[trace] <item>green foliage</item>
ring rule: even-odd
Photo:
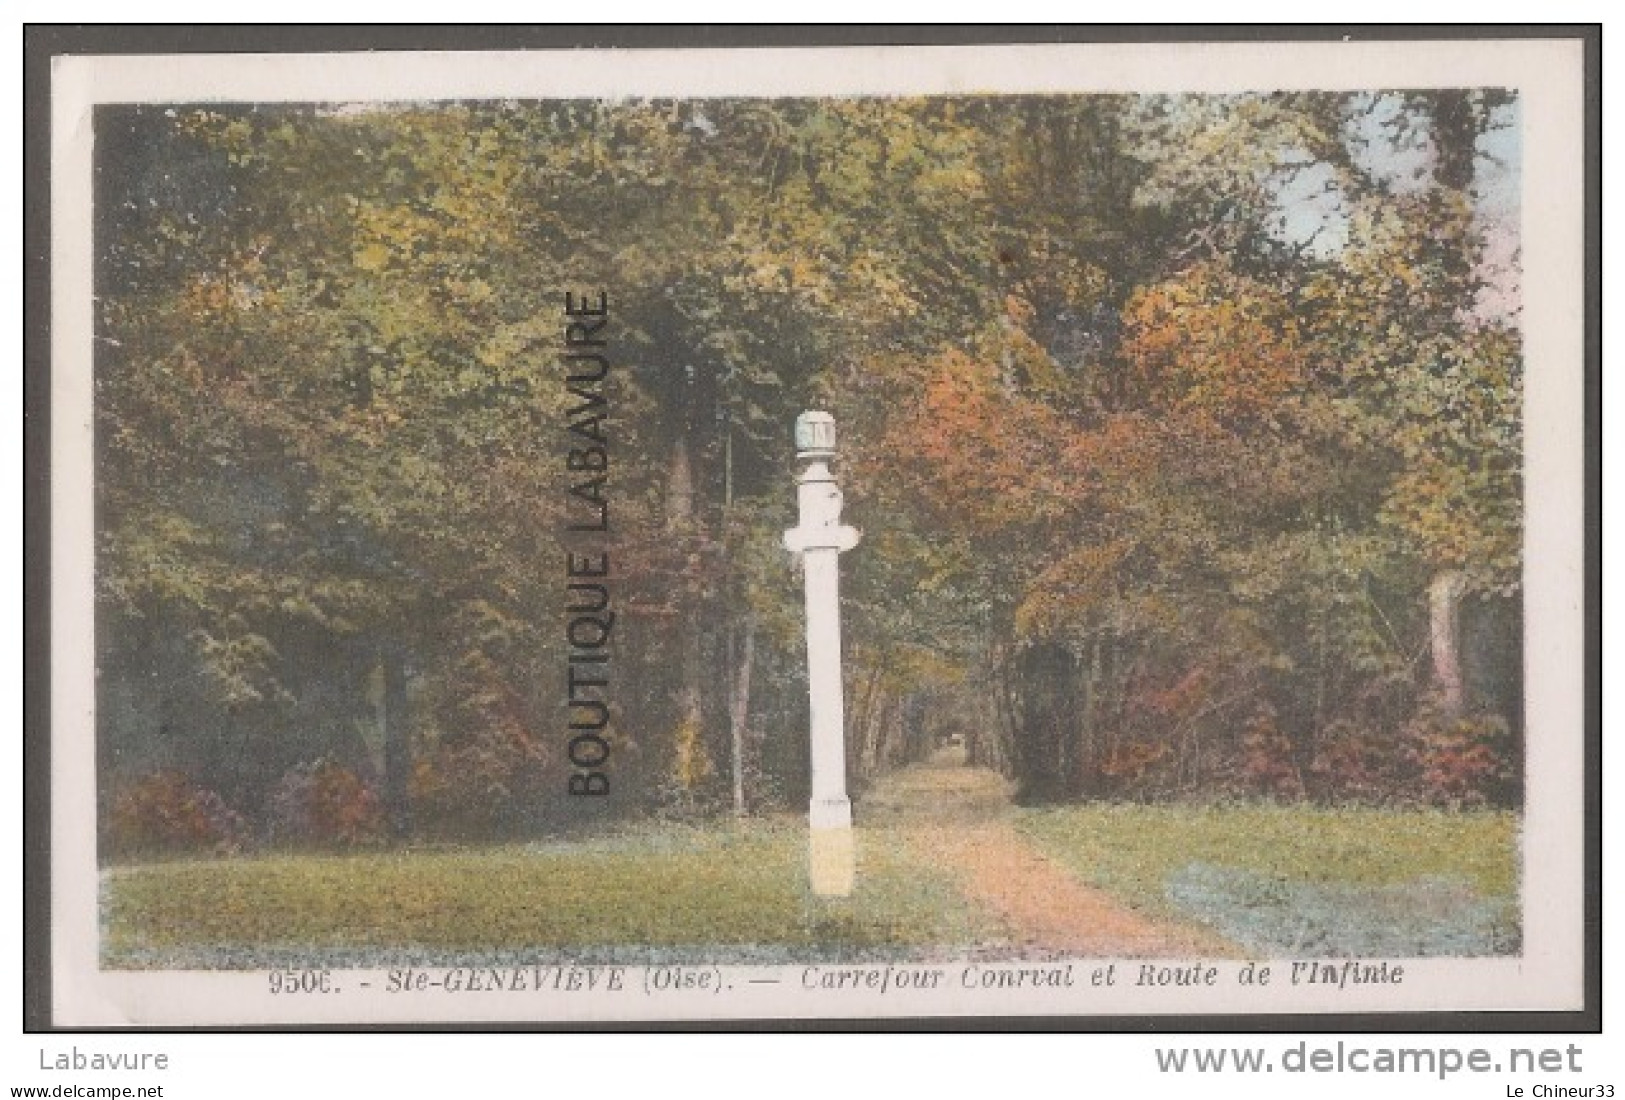
[[[1394,886],[1435,878],[1467,881],[1480,896],[1515,906],[1519,876],[1518,818],[1506,812],[1449,813],[1426,811],[1255,805],[1158,806],[1106,805],[1025,811],[1016,820],[1022,833],[1079,877],[1155,914],[1174,916],[1164,887],[1180,869],[1198,863],[1292,882],[1381,886]]]
[[[556,843],[476,849],[174,862],[123,867],[106,875],[105,966],[260,968],[289,950],[354,966],[407,955],[428,962],[489,958],[522,961],[591,957],[635,962],[681,958],[685,949],[773,962],[786,957],[855,959],[874,949],[930,951],[973,944],[995,949],[1008,943],[1009,930],[963,898],[944,871],[911,862],[904,834],[887,827],[859,826],[857,891],[851,899],[816,899],[804,892],[805,831],[796,823],[761,821],[703,828],[666,824]],[[1026,837],[1078,878],[1151,915],[1182,920],[1166,889],[1184,868],[1199,865],[1289,884],[1402,888],[1435,880],[1464,881],[1479,898],[1513,909],[1518,871],[1517,821],[1507,813],[1347,810],[1253,806],[1135,806],[1121,804],[1021,812],[1015,822]]]
[[[152,756],[196,762],[200,781],[256,808],[292,765],[319,758],[361,776],[398,764],[376,792],[390,821],[462,835],[540,828],[570,814],[558,728],[565,390],[556,367],[563,293],[608,291],[612,304],[611,469],[617,597],[616,815],[655,809],[669,784],[694,804],[723,805],[747,624],[757,634],[742,761],[756,792],[798,801],[803,776],[799,585],[776,537],[790,523],[788,424],[811,405],[837,414],[851,518],[866,539],[844,562],[854,766],[861,776],[929,750],[942,714],[968,708],[980,759],[1011,764],[1049,798],[1245,791],[1328,799],[1515,798],[1521,722],[1507,698],[1475,709],[1506,724],[1468,749],[1406,750],[1429,689],[1427,584],[1441,570],[1460,572],[1467,598],[1511,612],[1473,619],[1496,652],[1511,652],[1521,572],[1522,348],[1515,321],[1482,309],[1484,233],[1470,197],[1476,143],[1505,96],[1441,93],[476,103],[319,107],[110,108],[99,118],[98,633],[108,705],[102,763],[108,783],[135,779]],[[1280,227],[1283,197],[1308,181],[1338,200],[1323,239],[1295,240]],[[1385,175],[1372,148],[1428,140],[1439,156],[1417,179]],[[406,683],[387,722],[371,696],[383,661]]]
[[[671,825],[562,844],[452,851],[337,856],[273,856],[227,863],[172,863],[123,869],[108,879],[107,965],[165,965],[174,951],[228,949],[238,966],[251,966],[279,947],[297,946],[303,953],[376,949],[432,958],[470,951],[511,949],[520,944],[540,958],[625,948],[636,958],[668,948],[796,948],[846,954],[874,948],[941,947],[996,935],[996,928],[963,901],[942,873],[912,865],[896,853],[897,841],[884,831],[859,830],[859,886],[853,898],[827,902],[804,893],[805,829],[762,821],[745,826],[696,829]]]

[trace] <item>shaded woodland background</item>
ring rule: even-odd
[[[466,103],[384,107],[101,107],[97,115],[98,744],[103,853],[524,835],[594,819],[799,809],[806,795],[806,725],[799,578],[777,538],[793,521],[791,422],[803,408],[828,408],[841,424],[848,515],[866,539],[843,559],[850,765],[854,788],[959,736],[973,761],[1013,775],[1024,802],[1264,797],[1333,803],[1517,805],[1521,797],[1521,343],[1516,304],[1516,215],[1503,216],[1518,149],[1516,101],[1494,90],[1236,96]],[[612,505],[616,591],[612,796],[565,795],[561,299],[602,287],[613,305]]]

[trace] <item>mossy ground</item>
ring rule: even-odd
[[[270,958],[409,959],[422,962],[472,957],[515,959],[589,955],[630,960],[715,951],[742,961],[997,951],[1025,941],[1008,917],[981,904],[953,868],[920,858],[917,830],[973,827],[954,820],[869,824],[858,829],[858,887],[851,899],[817,899],[806,889],[806,833],[798,818],[696,825],[658,824],[583,839],[463,849],[378,851],[343,855],[280,854],[120,866],[103,873],[103,958],[106,966],[264,966]],[[1042,853],[1082,883],[1155,920],[1201,923],[1230,934],[1246,933],[1219,910],[1239,903],[1210,889],[1213,913],[1198,912],[1207,880],[1282,886],[1281,898],[1302,898],[1302,889],[1369,890],[1388,914],[1440,882],[1496,909],[1499,930],[1516,918],[1518,835],[1514,814],[1332,809],[1279,806],[1171,807],[1111,805],[1010,812],[1009,844]]]
[[[1202,922],[1258,950],[1321,954],[1488,954],[1515,951],[1518,941],[1519,818],[1513,813],[1310,807],[1283,805],[1150,806],[1124,804],[1019,811],[1014,821],[1022,835],[1081,879],[1151,915]]]
[[[344,855],[283,855],[160,863],[111,869],[104,877],[104,958],[108,965],[158,965],[175,950],[226,948],[247,960],[296,951],[403,950],[418,958],[486,952],[552,955],[604,948],[789,947],[873,949],[951,947],[998,937],[994,925],[961,897],[945,873],[911,864],[887,829],[858,830],[858,887],[850,899],[817,899],[805,887],[805,831],[797,823],[760,821],[699,827],[663,825],[575,841],[460,850],[379,852]]]

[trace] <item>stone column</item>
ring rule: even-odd
[[[827,412],[804,412],[796,421],[797,458],[801,468],[798,479],[799,526],[784,533],[784,546],[802,556],[805,583],[807,651],[810,707],[811,797],[809,812],[809,877],[814,893],[824,896],[849,896],[853,888],[855,863],[850,804],[846,791],[843,695],[841,661],[838,554],[858,544],[859,532],[840,523],[842,496],[829,467],[836,454],[834,420]]]

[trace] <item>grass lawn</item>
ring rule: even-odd
[[[599,837],[468,849],[382,851],[344,855],[278,854],[120,866],[103,872],[103,962],[113,968],[256,968],[280,965],[452,965],[546,961],[681,962],[690,957],[762,963],[941,956],[1012,945],[1012,929],[961,893],[951,870],[921,859],[892,824],[859,826],[857,891],[851,899],[815,899],[806,888],[804,824],[788,819],[697,826],[651,825]],[[1080,880],[1153,917],[1207,925],[1246,950],[1296,955],[1506,954],[1517,951],[1517,817],[1511,814],[1319,809],[1278,806],[1185,807],[1116,805],[1015,811],[1018,833]]]
[[[1417,953],[1499,953],[1516,940],[1519,853],[1518,816],[1508,813],[1316,808],[1272,805],[1196,806],[1095,805],[1018,812],[1015,825],[1027,838],[1083,880],[1146,912],[1166,917],[1203,920],[1247,942],[1250,931],[1255,946],[1294,939],[1318,944],[1325,953],[1359,953],[1381,928],[1410,922],[1412,942],[1432,942]],[[1296,926],[1281,932],[1282,920],[1261,931],[1260,916],[1272,908]],[[1484,927],[1463,932],[1450,926],[1470,918]],[[1320,924],[1317,931],[1304,933],[1304,922]]]
[[[534,957],[647,946],[655,956],[667,948],[764,945],[849,950],[949,946],[998,936],[987,920],[966,904],[942,873],[905,863],[885,830],[858,831],[859,885],[852,899],[815,899],[805,887],[805,828],[788,822],[754,822],[701,828],[667,825],[583,840],[445,851],[398,851],[344,855],[282,855],[161,863],[109,869],[103,883],[104,961],[109,966],[231,965],[261,966],[274,957],[315,950],[347,959],[401,951],[424,961],[482,953]]]

